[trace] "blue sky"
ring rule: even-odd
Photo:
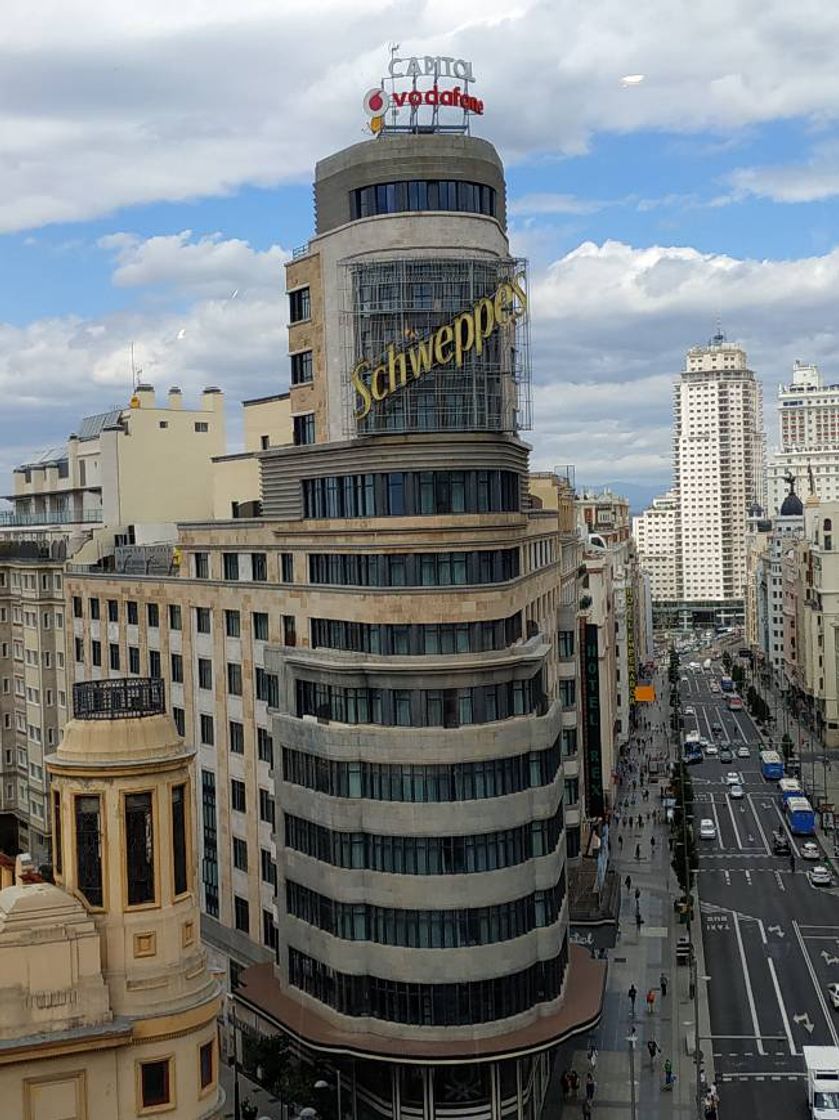
[[[180,8],[150,0],[138,10],[118,0],[104,10],[92,0],[46,3],[35,20],[15,12],[0,50],[0,269],[5,280],[0,315],[0,472],[36,449],[64,439],[80,414],[123,402],[129,387],[129,344],[150,381],[182,384],[188,396],[211,382],[225,388],[234,440],[238,400],[287,387],[282,261],[312,231],[311,171],[316,158],[362,138],[361,96],[385,68],[387,39],[404,37],[404,53],[444,53],[473,59],[487,112],[473,130],[496,143],[507,165],[511,245],[530,260],[536,428],[530,434],[536,467],[575,462],[580,480],[661,488],[669,477],[671,381],[687,348],[712,334],[718,314],[729,337],[743,343],[764,383],[770,444],[774,436],[773,393],[795,358],[817,361],[834,381],[839,363],[835,294],[839,280],[839,81],[829,45],[838,41],[839,9],[805,0],[792,11],[747,0],[692,5],[675,0],[503,3],[492,0],[454,22],[443,0],[422,2],[215,0]],[[645,82],[628,90],[619,80],[627,73],[645,73]]]

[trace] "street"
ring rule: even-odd
[[[724,694],[711,692],[709,681],[719,679],[722,668],[716,661],[712,671],[682,669],[680,685],[685,734],[696,728],[702,737],[734,751],[732,763],[705,756],[700,764],[689,767],[694,789],[694,821],[699,857],[698,887],[707,975],[698,979],[708,990],[712,1039],[700,1042],[704,1051],[712,1050],[721,1099],[721,1120],[739,1117],[792,1118],[807,1116],[802,1045],[839,1045],[839,1014],[833,1010],[826,989],[829,982],[839,981],[839,882],[834,874],[832,888],[812,887],[806,872],[814,865],[801,857],[801,840],[787,832],[778,798],[777,783],[764,780],[759,768],[760,735],[746,711],[728,712]],[[796,861],[793,872],[789,855],[773,855],[772,832],[784,829]],[[745,796],[736,800],[729,795],[725,777],[731,771],[738,773]],[[716,827],[716,839],[699,839],[699,820],[712,819]],[[749,758],[737,758],[737,749],[748,746]],[[722,726],[722,735],[713,736],[714,723]]]

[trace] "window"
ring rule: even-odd
[[[311,350],[305,350],[291,355],[291,385],[298,385],[312,382],[313,378],[313,356]]]
[[[118,602],[115,600],[107,600],[108,614],[108,621],[112,623],[117,623],[119,620],[119,615]]]
[[[298,415],[293,417],[293,441],[295,445],[307,445],[315,443],[315,420],[314,413]]]
[[[253,612],[253,636],[255,640],[267,641],[269,633],[268,622],[268,614],[263,612]]]
[[[289,293],[289,321],[291,324],[307,320],[311,318],[311,313],[310,290],[308,286],[293,291]]]
[[[196,579],[201,579],[205,580],[210,578],[209,571],[209,554],[206,552],[196,552],[194,555],[194,575]]]
[[[283,639],[284,645],[293,646],[296,644],[296,633],[295,620],[294,616],[282,615]]]
[[[260,449],[267,450],[270,446],[270,437],[267,435],[260,435]]]
[[[200,716],[200,736],[202,745],[214,746],[214,720],[212,715],[202,713]]]
[[[188,888],[187,857],[186,844],[186,787],[184,783],[172,787],[171,802],[172,830],[173,842],[173,879],[175,896],[185,893]]]
[[[177,707],[172,707],[172,716],[176,726],[178,733],[181,737],[185,737],[185,713],[184,709]]]
[[[202,809],[203,839],[202,882],[204,887],[205,907],[207,913],[214,917],[218,917],[219,910],[216,805],[216,797],[215,776],[211,770],[201,770],[202,788]]]
[[[272,737],[265,728],[257,728],[257,734],[258,756],[259,760],[267,763],[273,767],[273,744]]]
[[[559,656],[563,658],[574,657],[574,631],[559,631],[558,636],[558,647]]]
[[[159,606],[155,603],[149,603],[147,606],[147,620],[149,628],[155,629],[159,628]]]
[[[294,581],[293,553],[284,552],[280,554],[281,574],[281,578],[282,582],[291,583]]]
[[[207,433],[209,430],[209,426],[208,422],[196,421],[194,424],[194,431],[197,433]]]
[[[276,874],[277,870],[276,865],[272,857],[270,850],[262,848],[260,851],[260,859],[261,877],[262,881],[276,887],[277,878]]]
[[[82,600],[80,596],[74,595],[72,600],[73,604],[73,614],[75,618],[83,618],[83,611]]]
[[[252,580],[262,582],[267,581],[267,558],[264,552],[251,553],[252,571]]]
[[[270,824],[273,828],[275,825],[275,804],[274,799],[266,789],[259,788],[259,810],[260,820]]]
[[[149,675],[153,678],[158,678],[162,676],[161,665],[161,655],[159,651],[153,649],[149,651]]]
[[[170,604],[168,608],[169,624],[170,630],[177,631],[181,631],[182,627],[182,614],[180,605],[174,604]]]
[[[152,808],[152,794],[148,792],[126,794],[124,806],[126,853],[126,877],[129,906],[155,902],[154,847]]]
[[[100,616],[100,606],[98,598],[89,598],[89,608],[91,620],[99,620]]]
[[[231,806],[234,811],[246,813],[246,788],[244,782],[237,779],[231,779]]]
[[[234,895],[234,911],[235,929],[250,934],[249,904],[247,900],[237,895]]]
[[[200,1086],[201,1090],[205,1090],[213,1084],[215,1080],[214,1063],[214,1042],[211,1040],[199,1047],[199,1058]]]
[[[162,1059],[149,1062],[141,1063],[141,1105],[144,1109],[171,1103],[170,1088],[170,1059]]]
[[[79,889],[91,906],[101,907],[103,903],[101,849],[101,804],[99,795],[84,795],[75,797],[75,821],[77,876]]]
[[[500,470],[447,471],[393,472],[382,474],[325,476],[302,479],[305,518],[339,518],[491,512],[515,512],[520,508],[521,494],[520,476],[514,472]]]
[[[493,187],[475,182],[419,179],[415,180],[403,180],[361,187],[353,190],[350,195],[352,220],[383,214],[408,211],[447,210],[479,214],[494,217],[496,213],[496,193]]]
[[[272,708],[277,708],[279,704],[279,687],[277,675],[266,672],[262,667],[257,667],[255,673],[255,687],[256,699],[265,702]]]
[[[246,840],[238,837],[233,837],[233,867],[246,873],[248,869],[248,852]]]
[[[211,690],[213,686],[213,682],[212,663],[211,659],[198,657],[198,678],[199,688],[207,690]]]
[[[119,645],[115,643],[109,643],[109,659],[110,669],[113,671],[119,671],[120,667],[120,652]]]
[[[241,618],[239,610],[225,610],[225,631],[227,637],[238,638],[241,636]]]
[[[267,946],[273,949],[277,949],[278,940],[278,936],[272,911],[263,908],[262,912],[263,920],[263,943]]]
[[[63,858],[62,833],[61,808],[61,796],[58,790],[52,790],[53,810],[53,856],[55,872],[60,876],[62,874]]]
[[[230,720],[229,723],[229,748],[231,753],[240,754],[244,754],[244,727],[242,723]]]
[[[237,553],[223,553],[223,579],[231,581],[238,581],[239,577],[239,558]]]
[[[93,639],[91,642],[91,653],[93,666],[100,667],[102,663],[102,650],[100,641]]]
[[[229,662],[227,665],[227,686],[228,694],[232,696],[242,696],[242,668],[240,663]]]
[[[138,605],[136,601],[126,601],[126,609],[127,625],[138,625]]]
[[[171,678],[173,683],[183,683],[184,678],[183,673],[183,658],[181,654],[174,652],[171,656]]]

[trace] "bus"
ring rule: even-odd
[[[734,690],[734,683],[732,678],[728,676],[722,676],[720,682],[720,687],[723,692],[730,692]]]
[[[686,765],[698,764],[703,761],[703,753],[701,740],[698,738],[691,738],[690,736],[683,742],[683,760]]]
[[[760,763],[761,773],[764,778],[768,780],[778,780],[784,777],[784,765],[780,755],[777,751],[770,750],[760,752]]]
[[[798,836],[811,836],[815,834],[815,812],[806,797],[791,797],[787,800],[784,811],[785,818],[791,833]]]
[[[804,797],[804,792],[798,778],[789,777],[785,777],[780,779],[778,783],[779,799],[782,809],[785,805],[787,800],[792,797]]]
[[[738,711],[743,710],[743,702],[741,697],[735,693],[730,693],[726,699],[727,708],[731,711]]]

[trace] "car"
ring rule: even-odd
[[[827,985],[827,992],[833,1008],[835,1010],[839,1010],[839,983],[834,982]]]
[[[716,839],[716,827],[713,820],[706,818],[700,821],[700,826],[699,831],[700,839],[707,839],[711,840]]]
[[[688,677],[686,676],[681,676],[680,679],[681,683],[689,683],[688,681]]]
[[[783,830],[779,829],[772,832],[772,843],[773,853],[777,855],[788,855],[790,852],[790,842],[786,833]]]
[[[711,727],[712,733],[716,736],[722,736],[723,732],[723,729],[721,724],[714,722]]]
[[[813,886],[830,886],[832,882],[830,870],[824,865],[818,864],[810,869],[807,874],[810,882]]]
[[[743,745],[738,748],[737,753],[737,757],[746,759],[750,758],[750,751],[747,745]]]
[[[720,690],[718,685],[713,682],[709,684],[709,689],[712,694],[718,694]]]
[[[731,784],[728,788],[728,793],[731,798],[736,800],[743,799],[744,793],[742,786],[739,784]]]
[[[724,747],[719,750],[719,762],[730,763],[734,761],[734,755],[730,748]]]
[[[686,706],[684,710],[684,715],[695,715],[695,711],[694,707],[690,706]]]
[[[704,749],[705,757],[716,757],[718,754],[718,749],[716,745],[712,744],[707,744]]]
[[[740,775],[736,772],[730,771],[725,776],[725,783],[730,786],[736,785],[740,785]]]
[[[807,860],[817,860],[821,858],[821,852],[817,844],[812,841],[807,841],[799,845],[801,858]]]

